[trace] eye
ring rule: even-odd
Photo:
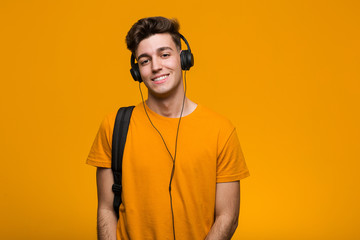
[[[145,65],[148,63],[149,63],[149,59],[145,59],[145,60],[140,61],[140,65],[144,66]]]
[[[166,58],[170,56],[170,54],[168,53],[163,53],[161,56],[164,58]]]

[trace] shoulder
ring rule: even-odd
[[[114,125],[117,113],[117,111],[112,111],[114,112],[111,112],[105,115],[103,119],[101,124],[101,128],[111,130],[112,132]]]
[[[199,104],[198,107],[198,109],[199,117],[207,121],[213,125],[219,127],[223,128],[227,128],[234,129],[234,125],[232,123],[228,118],[221,114],[203,105]]]
[[[193,117],[191,118],[193,127],[192,129],[196,129],[196,131],[201,131],[210,138],[216,139],[217,143],[223,146],[227,140],[231,136],[234,131],[235,133],[235,127],[229,119],[221,114],[203,105],[199,104],[197,108],[194,113]]]
[[[105,115],[102,122],[102,127],[113,130],[115,122],[117,115],[118,111],[119,113],[120,106],[119,108]],[[132,116],[138,114],[139,114],[139,110],[141,113],[141,107],[139,103],[138,106],[137,104],[133,110],[132,115]]]

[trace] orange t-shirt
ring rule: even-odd
[[[237,181],[249,175],[243,156],[235,128],[228,120],[199,104],[192,113],[182,118],[180,125],[174,175],[172,185],[173,208],[176,238],[180,240],[197,239],[204,239],[208,233],[214,221],[216,183]],[[134,108],[130,123],[123,157],[122,194],[122,203],[120,207],[117,231],[117,239],[130,239],[134,240],[155,239],[173,239],[172,218],[169,193],[169,184],[173,162],[159,134],[152,126],[144,111],[144,108],[141,103]],[[111,157],[112,135],[116,112],[109,115],[103,120],[86,162],[97,167],[111,168]],[[169,118],[159,115],[152,111],[146,106],[147,111],[152,122],[161,133],[169,149],[170,153],[174,156],[178,118]]]

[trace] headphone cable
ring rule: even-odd
[[[187,90],[186,81],[186,71],[184,71],[185,76],[184,87],[184,93],[181,111],[177,128],[175,143],[175,148],[174,157],[172,156],[162,135],[158,129],[155,126],[151,120],[147,112],[141,88],[141,82],[139,82],[139,88],[141,96],[144,109],[147,116],[153,128],[157,131],[161,138],[165,146],[167,151],[172,159],[173,165],[170,179],[169,188],[170,201],[172,216],[172,220],[173,234],[174,240],[176,239],[175,234],[175,229],[174,216],[172,200],[171,188],[172,182],[174,176],[175,168],[175,163],[177,152],[177,144],[179,131],[180,125],[181,120],[184,108],[186,96],[186,88]]]

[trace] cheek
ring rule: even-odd
[[[150,72],[148,67],[146,66],[144,67],[139,67],[141,77],[144,78],[149,75],[149,71]]]
[[[170,62],[172,63],[169,63],[169,67],[175,70],[181,70],[181,63],[180,58],[176,59],[173,59],[175,60]]]

